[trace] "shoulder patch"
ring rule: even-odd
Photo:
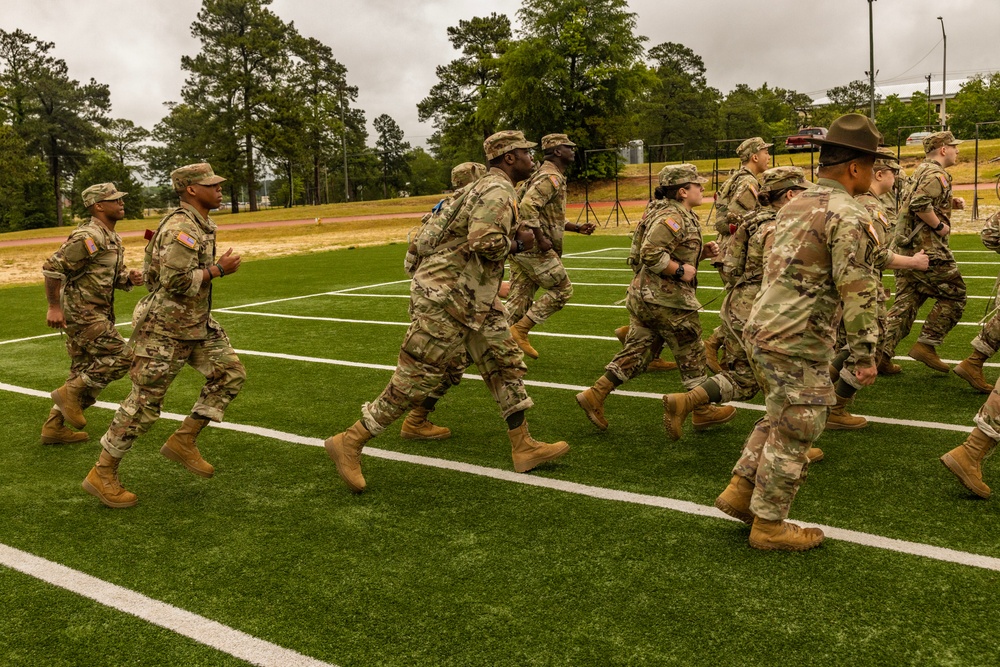
[[[676,222],[673,218],[666,218],[663,223],[676,233],[680,231],[680,224]]]
[[[937,176],[942,186],[947,188],[948,186],[948,181],[945,175],[943,174],[937,174]]]
[[[866,231],[870,237],[874,240],[876,245],[880,245],[876,231],[871,222],[867,222],[865,226]]]
[[[179,232],[176,238],[178,242],[187,247],[191,249],[195,248],[197,244],[194,238],[184,232]]]
[[[549,175],[549,179],[554,187],[558,189],[559,187],[560,189],[560,181],[558,177],[554,175]]]
[[[97,252],[98,248],[95,242],[91,237],[87,237],[84,242],[84,243],[89,255],[93,255]]]
[[[755,198],[759,197],[758,196],[758,192],[757,188],[753,185],[749,185],[748,188],[751,192]]]

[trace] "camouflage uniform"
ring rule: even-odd
[[[561,260],[566,208],[566,177],[553,162],[545,161],[528,180],[519,206],[522,225],[527,228],[539,228],[543,237],[552,242],[552,248],[546,251],[536,249],[510,256],[511,275],[509,296],[506,303],[509,313],[508,322],[513,325],[526,316],[539,325],[567,304],[573,293],[572,285]],[[539,288],[546,290],[536,302],[534,295]]]
[[[66,346],[71,362],[68,382],[79,376],[90,389],[82,398],[81,407],[86,408],[93,404],[104,387],[125,375],[130,365],[130,357],[125,351],[125,341],[115,327],[114,289],[130,291],[132,287],[124,263],[124,250],[120,236],[95,218],[77,227],[63,244],[43,265],[43,276],[62,281],[60,301],[66,323]]]
[[[671,260],[697,266],[703,250],[703,242],[698,215],[675,200],[655,200],[648,205],[640,223],[644,228],[644,235],[632,243],[639,245],[637,271],[627,291],[626,306],[630,315],[630,326],[623,348],[606,367],[607,371],[623,382],[640,374],[650,360],[654,347],[665,344],[670,347],[677,362],[684,387],[692,390],[708,378],[701,340],[701,327],[698,312],[701,306],[696,297],[697,278],[690,283],[663,274]],[[723,391],[732,391],[732,383],[722,382]]]
[[[497,295],[503,275],[505,260],[511,249],[518,215],[516,194],[509,178],[500,169],[491,169],[485,177],[473,184],[463,206],[451,224],[441,250],[423,258],[411,283],[411,324],[403,340],[395,373],[379,397],[362,407],[362,424],[373,435],[377,435],[406,411],[419,404],[441,385],[451,362],[465,349],[477,366],[505,418],[534,405],[525,390],[522,379],[526,369],[521,352],[510,336],[506,312]],[[462,239],[466,240],[457,246],[450,241]]]
[[[716,219],[715,226],[721,253],[711,263],[719,269],[725,285],[730,287],[734,278],[723,273],[724,262],[732,236],[736,231],[741,221],[758,209],[760,205],[758,200],[759,184],[758,179],[745,165],[754,154],[774,144],[766,144],[761,138],[755,137],[741,143],[737,149],[737,154],[744,165],[720,186],[716,198]]]
[[[753,349],[751,357],[766,394],[768,438],[750,438],[732,473],[755,482],[750,508],[755,517],[768,521],[784,520],[808,467],[807,451],[824,429],[829,406],[836,404],[828,369],[839,324],[843,318],[850,348],[861,364],[872,365],[876,335],[875,313],[878,285],[874,263],[878,240],[864,210],[839,182],[824,178],[782,208],[778,214],[761,290],[754,304],[743,333]]]
[[[212,283],[203,281],[203,270],[216,263],[215,224],[210,218],[204,218],[189,204],[182,202],[180,207],[165,216],[146,248],[144,275],[150,293],[137,304],[133,317],[134,332],[129,344],[135,350],[130,372],[133,388],[116,413],[109,429],[102,439],[102,446],[118,460],[132,447],[135,440],[148,430],[159,417],[162,402],[168,387],[186,363],[205,376],[207,380],[192,410],[192,415],[218,422],[222,420],[225,409],[239,392],[246,378],[246,373],[221,326],[211,316]]]
[[[995,310],[975,339],[971,342],[972,348],[984,354],[988,358],[993,356],[1000,348],[1000,311]],[[982,242],[987,249],[1000,253],[1000,213],[990,216],[980,233]]]
[[[917,216],[917,212],[933,209],[942,222],[950,224],[952,201],[951,175],[934,160],[926,159],[914,172],[911,185],[902,201],[896,229],[895,252],[911,256],[921,249],[928,255],[930,265],[927,271],[896,270],[896,299],[888,314],[886,335],[879,344],[879,352],[890,359],[894,354],[897,343],[908,335],[919,309],[928,298],[937,300],[926,319],[917,342],[936,348],[960,319],[966,303],[966,287],[946,238],[940,236]]]

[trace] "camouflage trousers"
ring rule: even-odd
[[[132,358],[126,353],[126,342],[110,320],[102,320],[97,322],[81,325],[68,325],[66,329],[66,348],[71,361],[70,371],[67,381],[80,377],[90,389],[82,398],[81,405],[84,409],[94,404],[101,391],[110,383],[124,376],[128,371]]]
[[[689,390],[698,386],[708,377],[704,348],[701,338],[702,329],[697,311],[672,308],[646,302],[630,294],[626,297],[626,306],[630,316],[629,329],[623,348],[604,368],[624,382],[642,373],[653,357],[653,351],[665,345],[669,347],[677,363],[684,387]]]
[[[720,388],[723,402],[728,402],[733,400],[744,401],[753,398],[760,388],[755,374],[749,360],[743,337],[743,329],[756,290],[744,290],[738,287],[726,294],[720,309],[721,324],[725,354],[725,365],[724,372],[713,377]]]
[[[982,329],[975,339],[971,343],[971,347],[991,358],[1000,348],[1000,310],[992,315],[990,319],[984,324]]]
[[[835,404],[835,395],[829,376],[826,361],[819,362],[773,353],[754,346],[751,357],[766,395],[766,417],[758,421],[745,443],[741,456],[732,472],[755,483],[750,508],[754,515],[765,520],[785,520],[797,491],[806,478],[808,465],[807,451],[823,432],[830,405]]]
[[[523,354],[511,337],[505,310],[490,310],[481,328],[474,330],[456,320],[436,304],[414,294],[411,298],[412,320],[401,346],[396,369],[389,383],[377,399],[362,407],[362,421],[372,435],[378,435],[403,414],[437,392],[441,392],[448,375],[466,352],[477,366],[504,418],[516,412],[528,409],[533,406],[522,381],[527,369],[523,361]]]
[[[427,395],[434,400],[439,400],[444,397],[448,390],[460,383],[463,377],[465,371],[471,363],[468,354],[463,347],[455,357],[446,366],[440,384]],[[411,299],[408,311],[411,322],[415,320],[414,315],[413,299]]]
[[[1000,378],[985,403],[982,405],[974,419],[976,426],[991,439],[1000,441]]]
[[[542,323],[565,306],[573,294],[572,285],[560,257],[555,251],[551,249],[543,253],[526,253],[509,256],[511,270],[510,291],[505,305],[509,313],[508,322],[513,325],[526,315],[537,324]],[[537,301],[534,297],[539,288],[546,290]]]
[[[238,394],[246,379],[246,371],[232,347],[225,332],[209,325],[207,340],[179,340],[144,331],[137,335],[130,375],[133,384],[132,391],[121,404],[114,417],[108,431],[101,439],[102,447],[118,459],[129,451],[137,438],[147,432],[158,419],[167,389],[185,365],[189,365],[206,377],[206,382],[190,413],[218,422],[221,421],[228,405]]]
[[[896,295],[894,304],[888,312],[885,335],[878,345],[878,351],[891,358],[899,341],[908,336],[919,309],[927,299],[934,299],[936,302],[926,319],[917,342],[935,347],[941,344],[944,338],[961,318],[966,302],[966,286],[956,263],[949,261],[934,261],[927,272],[896,270]]]
[[[888,310],[886,306],[888,295],[884,287],[877,301],[877,313],[876,318],[877,334],[876,349],[880,348],[881,342],[886,335],[888,323]],[[852,353],[846,360],[840,370],[840,378],[855,389],[859,390],[864,387],[858,382],[855,372],[857,368],[856,355]],[[841,351],[847,349],[847,339],[846,330],[842,321],[838,329],[835,351]]]

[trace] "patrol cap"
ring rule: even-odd
[[[738,147],[736,153],[742,162],[746,162],[756,153],[765,148],[769,148],[774,145],[766,143],[759,137],[753,137],[742,142]]]
[[[926,154],[944,146],[958,146],[963,140],[957,140],[950,131],[942,131],[930,135],[923,139],[923,146]]]
[[[801,189],[807,189],[811,184],[805,179],[803,170],[801,168],[792,166],[782,166],[765,170],[760,176],[761,184],[760,193],[768,193],[790,188]]]
[[[228,180],[216,175],[209,163],[205,162],[183,166],[171,172],[170,176],[175,192],[182,192],[187,186],[195,184],[208,186],[217,184]]]
[[[522,131],[506,130],[495,133],[487,138],[484,142],[484,149],[488,162],[518,148],[533,148],[538,144],[526,140]]]
[[[826,138],[815,137],[810,139],[811,143],[819,145],[831,145],[851,149],[861,153],[878,157],[878,149],[883,137],[874,124],[868,117],[861,114],[852,113],[840,116],[831,123]]]
[[[577,145],[570,140],[566,134],[558,133],[545,135],[541,140],[541,147],[543,151],[563,145],[573,147]]]
[[[455,166],[451,172],[451,183],[454,188],[460,188],[476,181],[485,176],[487,169],[485,165],[475,162],[465,162]]]
[[[88,208],[97,203],[104,201],[113,201],[122,198],[129,193],[118,191],[114,183],[108,182],[89,186],[82,193],[83,205]]]
[[[699,176],[695,165],[688,163],[674,165],[668,165],[661,169],[658,175],[659,180],[658,185],[666,187],[679,186],[691,183],[698,183],[703,184],[708,182],[707,178]]]
[[[874,166],[874,170],[877,171],[890,170],[897,173],[901,170],[901,166],[897,160],[896,155],[890,150],[886,148],[879,148],[878,153],[879,157],[877,157]]]

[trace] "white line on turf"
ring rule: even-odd
[[[570,258],[575,258],[608,252],[619,251],[626,251],[630,249],[623,246],[617,247],[610,247],[587,251],[583,251],[574,253],[563,254],[563,259]]]
[[[204,617],[70,568],[4,544],[0,544],[0,564],[29,576],[95,601],[110,608],[134,616],[255,665],[270,667],[333,667],[329,664],[266,641]]]
[[[657,507],[699,516],[736,521],[715,508],[677,499],[630,492],[524,474],[436,458],[413,455],[370,447],[365,447],[365,454],[373,457],[476,475],[503,481],[538,487],[605,500]],[[830,538],[866,546],[1000,572],[1000,559],[987,556],[834,527],[821,524],[807,523],[803,525],[818,527]],[[323,447],[323,440],[249,425],[222,423],[211,427],[251,434],[296,444]],[[48,393],[0,382],[0,390],[48,399]],[[387,369],[393,368],[385,365],[367,365],[326,359],[326,363]],[[660,394],[648,394],[637,392],[616,392],[616,394],[660,398]],[[551,383],[529,383],[539,385],[578,390],[583,388]],[[172,413],[163,413],[163,418],[179,421],[185,416]],[[115,409],[116,405],[98,401],[97,407]],[[761,409],[761,406],[734,404]],[[246,351],[237,351],[241,354],[251,354]]]

